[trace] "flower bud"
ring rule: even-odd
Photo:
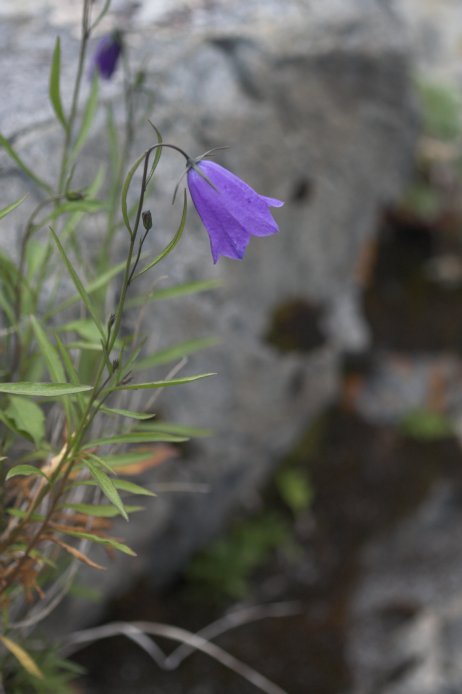
[[[122,36],[120,32],[116,31],[102,37],[99,42],[94,53],[90,70],[91,77],[97,72],[103,79],[110,80],[115,71],[123,48]]]
[[[150,210],[145,210],[147,211],[142,212],[142,219],[145,230],[148,231],[152,228],[152,216]]]

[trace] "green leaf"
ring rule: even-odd
[[[41,469],[31,465],[26,465],[24,464],[15,466],[9,470],[6,476],[5,480],[7,481],[12,478],[18,476],[42,475],[48,482],[48,478]]]
[[[27,195],[24,195],[23,197],[0,210],[0,219],[1,219],[7,215],[19,206],[26,199]]]
[[[136,495],[150,496],[154,497],[158,495],[157,494],[139,485],[129,481],[116,478],[113,480],[115,487],[120,491],[124,491]],[[86,480],[80,483],[81,485],[88,486],[94,486],[97,484],[92,480]],[[146,452],[143,457],[146,458]]]
[[[63,507],[63,508],[72,510],[85,515],[96,517],[110,518],[119,514],[119,510],[112,505],[102,504],[67,503]],[[142,506],[125,506],[126,513],[131,513],[144,510]]]
[[[0,635],[0,640],[8,651],[18,660],[21,665],[29,674],[38,679],[42,680],[44,676],[42,672],[27,652],[15,642],[8,637]]]
[[[93,478],[103,493],[125,519],[128,520],[128,516],[123,503],[117,490],[113,482],[106,473],[97,466],[88,460],[85,463]],[[96,456],[92,456],[97,463],[98,459]]]
[[[137,431],[156,431],[180,436],[184,436],[189,438],[193,437],[198,438],[208,437],[213,434],[210,430],[166,422],[155,422],[145,423],[141,422],[137,427]]]
[[[41,353],[45,359],[50,376],[55,383],[62,383],[66,381],[64,370],[58,355],[57,351],[50,341],[46,333],[34,315],[30,315],[30,320],[35,337],[39,345]]]
[[[96,74],[92,81],[91,90],[86,103],[82,118],[80,129],[72,149],[71,158],[75,159],[83,145],[85,144],[97,109],[99,88],[99,81]]]
[[[111,538],[107,538],[98,536],[90,533],[84,532],[69,529],[65,531],[65,534],[74,537],[82,539],[86,539],[99,544],[111,546],[111,547],[131,556],[136,556],[136,554],[130,547]]]
[[[223,286],[223,281],[216,279],[200,281],[177,285],[161,289],[157,289],[145,295],[138,296],[128,300],[125,305],[128,307],[135,307],[143,305],[150,301],[168,299],[208,291],[219,288]]]
[[[11,396],[8,404],[4,411],[4,415],[13,422],[17,431],[25,435],[39,445],[44,438],[45,434],[45,417],[41,408],[32,400],[21,397]]]
[[[131,226],[129,217],[127,200],[128,192],[131,182],[137,170],[146,157],[146,153],[143,153],[134,163],[130,169],[125,179],[122,187],[121,198],[121,207],[123,220],[126,227],[130,234],[133,235],[133,230]]]
[[[155,151],[152,165],[146,181],[146,189],[159,163],[162,153],[162,147],[158,147]],[[159,145],[163,143],[162,137],[160,132],[154,124],[150,121],[149,120],[150,124],[156,133],[157,139],[157,144]]]
[[[212,337],[187,341],[159,351],[149,356],[138,361],[134,366],[134,370],[150,368],[154,366],[166,364],[173,361],[177,361],[196,352],[212,346],[216,346],[221,341]]]
[[[137,412],[125,409],[111,408],[103,405],[99,410],[105,414],[117,416],[121,416],[133,419],[140,420],[151,420],[155,415],[152,413],[147,413]]]
[[[36,522],[42,522],[45,518],[44,514],[33,513],[29,516],[28,512],[20,509],[14,508],[10,508],[6,510],[10,516],[23,519],[24,518],[29,517],[31,521]]]
[[[111,468],[123,467],[141,462],[152,456],[152,451],[144,451],[128,452],[98,456],[98,460]],[[114,483],[117,488],[120,482],[120,479],[113,479]]]
[[[84,198],[79,200],[66,201],[57,206],[46,218],[41,221],[40,226],[42,226],[47,222],[55,219],[65,214],[70,214],[85,213],[89,214],[99,212],[107,209],[107,203],[102,200],[88,198]]]
[[[104,342],[106,341],[106,334],[96,313],[88,294],[85,289],[72,264],[68,258],[64,249],[59,239],[54,230],[50,226],[50,230],[57,247],[69,273],[73,280],[75,286],[83,302],[97,327]]]
[[[101,342],[97,343],[93,343],[81,341],[70,341],[67,345],[69,349],[77,349],[81,351],[86,351],[101,352],[103,351],[103,346]]]
[[[185,228],[187,213],[187,201],[186,190],[184,194],[183,208],[180,223],[174,236],[161,253],[149,263],[141,270],[135,274],[133,279],[136,279],[156,265],[166,257],[175,247],[179,241]]]
[[[207,373],[186,377],[179,378],[160,381],[156,381],[143,383],[130,383],[116,387],[112,390],[130,390],[149,389],[153,389],[185,384],[213,376],[218,374],[211,372],[213,373]]]
[[[170,434],[164,432],[150,431],[148,432],[139,432],[123,434],[100,438],[89,442],[84,445],[84,448],[92,448],[97,446],[121,444],[146,443],[158,442],[167,443],[179,443],[187,441],[187,437]],[[143,455],[146,459],[147,454]]]
[[[45,261],[48,251],[47,245],[34,239],[30,239],[27,244],[26,251],[26,256],[28,275],[29,279],[31,280],[42,266]]]
[[[81,337],[90,342],[97,342],[100,337],[99,331],[96,325],[91,321],[87,319],[82,319],[80,320],[74,320],[59,326],[58,330],[61,332],[75,332],[81,336]]]
[[[0,134],[0,144],[13,161],[18,165],[20,169],[40,187],[45,190],[52,195],[53,190],[51,186],[46,182],[34,173],[27,166],[21,158],[17,153],[9,142],[4,136]]]
[[[148,496],[157,496],[154,492],[132,482],[126,480],[116,479],[114,482],[116,487],[119,491],[123,491],[128,492],[134,494]]]
[[[75,368],[71,358],[66,348],[58,335],[56,335],[56,341],[61,357],[63,363],[72,384],[72,385],[79,386],[80,384],[79,376]],[[75,393],[75,399],[79,406],[81,411],[83,412],[85,407],[84,396],[79,393]]]
[[[106,129],[109,146],[110,164],[111,166],[110,170],[114,177],[119,169],[120,157],[117,126],[116,126],[112,107],[110,103],[106,109]]]
[[[15,382],[11,383],[0,383],[0,392],[16,395],[23,395],[35,397],[58,397],[86,391],[92,390],[94,386],[86,385],[81,385],[77,386],[66,383],[47,383],[25,382]]]
[[[61,56],[60,38],[57,37],[52,58],[49,85],[49,93],[50,101],[57,117],[66,131],[68,126],[65,116],[61,100],[60,89]]]

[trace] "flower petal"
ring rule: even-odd
[[[273,234],[279,231],[278,225],[273,218],[269,209],[270,206],[278,207],[284,205],[282,201],[260,195],[237,176],[214,162],[205,160],[196,164],[205,174],[214,185],[220,197],[221,205],[226,208],[235,220],[246,229],[247,233],[257,236],[264,236]]]
[[[260,195],[260,196],[266,203],[269,207],[282,207],[284,204],[284,202],[278,199]]]
[[[250,238],[250,234],[222,203],[222,196],[192,168],[188,173],[188,187],[195,207],[209,235],[212,255],[214,263],[222,256],[238,259],[242,259]]]

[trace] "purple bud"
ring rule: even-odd
[[[92,77],[96,70],[103,79],[110,80],[115,71],[123,48],[121,33],[116,31],[101,38],[94,53],[90,70],[90,76]]]
[[[238,259],[242,259],[251,236],[267,236],[280,231],[271,215],[270,207],[279,207],[283,205],[282,201],[260,195],[243,181],[226,169],[214,162],[203,160],[191,165],[187,175],[189,191],[196,209],[209,235],[212,255],[214,263],[222,256]]]

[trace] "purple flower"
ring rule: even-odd
[[[93,57],[90,72],[90,76],[94,75],[96,70],[103,79],[109,80],[115,72],[123,47],[122,38],[120,32],[114,32],[104,36],[100,39]]]
[[[202,160],[191,165],[187,175],[189,191],[196,209],[209,235],[212,255],[214,263],[222,256],[238,259],[242,259],[251,236],[267,236],[279,231],[278,226],[272,217],[269,207],[279,207],[283,205],[282,201],[260,195],[243,181],[226,169],[212,161]]]

